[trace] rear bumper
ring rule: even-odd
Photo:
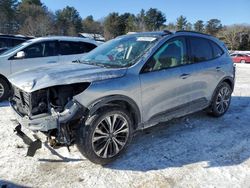
[[[14,114],[17,121],[23,126],[30,130],[35,131],[42,131],[46,132],[53,129],[57,129],[59,124],[64,123],[66,123],[74,119],[80,115],[83,115],[83,109],[81,105],[79,103],[71,101],[65,106],[65,110],[63,112],[59,113],[54,112],[52,108],[51,113],[52,114],[42,114],[30,117],[26,115],[24,116],[19,113],[16,109],[14,105],[14,104],[11,103],[11,108]]]

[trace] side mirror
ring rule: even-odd
[[[20,51],[18,52],[17,52],[16,56],[13,58],[17,59],[21,59],[25,57],[25,52],[24,51]]]

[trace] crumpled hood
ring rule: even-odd
[[[32,92],[41,89],[57,85],[64,85],[76,83],[86,82],[90,82],[108,79],[121,77],[125,75],[127,69],[125,68],[117,69],[100,67],[100,66],[91,65],[76,63],[60,63],[56,64],[29,69],[13,74],[8,78],[12,84],[23,90],[27,92]]]

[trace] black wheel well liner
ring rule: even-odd
[[[141,114],[139,108],[132,98],[131,100],[131,98],[121,95],[111,95],[98,99],[98,100],[88,107],[89,111],[89,115],[93,115],[94,113],[100,109],[107,107],[111,107],[116,106],[124,108],[129,111],[133,119],[134,129],[136,129],[139,123],[140,125],[141,121]]]
[[[227,82],[225,83],[229,84],[229,85],[233,91],[234,89],[234,81],[232,77],[226,77],[224,78],[220,81],[218,85],[224,82]]]
[[[11,85],[9,81],[8,80],[4,75],[0,74],[0,79],[1,79],[5,80],[9,87],[9,89],[11,89]]]
[[[222,79],[221,80],[217,85],[214,91],[212,96],[211,101],[211,103],[215,95],[217,89],[220,84],[224,82],[228,84],[229,84],[229,85],[231,88],[233,92],[234,88],[234,81],[232,77],[226,76],[228,77],[225,77]]]

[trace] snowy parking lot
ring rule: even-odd
[[[27,151],[27,147],[13,131],[15,125],[11,120],[13,117],[7,102],[0,103],[0,187],[5,185],[9,186],[52,187],[169,187],[250,187],[250,65],[244,64],[237,65],[236,80],[236,85],[229,111],[221,118],[215,118],[207,116],[204,112],[197,113],[153,127],[137,134],[127,151],[123,156],[113,163],[103,167],[92,163],[87,160],[77,151],[76,147],[71,147],[71,152],[68,152],[67,148],[62,148],[55,150],[51,150],[45,142],[42,147],[33,158],[29,157],[25,157]]]

